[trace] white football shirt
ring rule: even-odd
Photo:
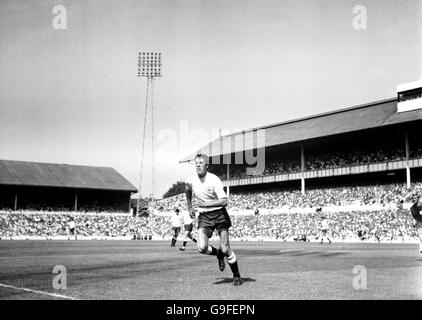
[[[223,185],[220,179],[215,175],[209,172],[207,172],[204,178],[199,178],[197,174],[188,177],[186,181],[187,186],[192,190],[193,196],[200,200],[204,202],[208,202],[225,198],[227,198],[227,196],[223,189]],[[199,207],[199,212],[205,212],[217,210],[222,208],[223,206],[217,207]]]
[[[181,227],[180,215],[176,215],[174,212],[171,217],[171,222],[173,227]]]

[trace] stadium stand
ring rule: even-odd
[[[399,215],[390,209],[400,201],[408,201],[411,192],[422,192],[422,140],[419,133],[422,120],[422,101],[413,101],[412,108],[403,108],[399,97],[408,93],[397,91],[398,97],[308,117],[241,131],[217,138],[195,152],[180,160],[181,163],[192,161],[197,153],[205,153],[211,157],[209,170],[220,177],[229,194],[231,212],[264,212],[270,210],[272,214],[233,215],[234,236],[253,239],[270,236],[280,238],[302,239],[316,236],[318,218],[310,213],[305,214],[296,212],[298,208],[332,207],[338,209],[330,213],[333,236],[342,239],[349,237],[394,239],[414,236],[411,221],[404,212]],[[265,170],[247,174],[248,164],[234,162],[248,152],[257,155],[259,150],[265,152]],[[162,201],[160,205],[169,210],[174,206],[185,208],[184,194]],[[378,208],[352,211],[341,208],[350,207]],[[252,145],[246,146],[245,140],[255,135]],[[265,131],[265,135],[259,143],[258,134]]]
[[[129,212],[129,206],[130,194],[136,192],[136,188],[113,168],[59,164],[4,160],[0,160],[0,208],[7,209],[13,209],[53,211],[62,211],[77,210],[84,211]]]
[[[323,154],[321,151],[316,154],[312,153],[307,156],[305,167],[308,170],[329,169],[360,165],[389,162],[390,161],[405,160],[405,154],[403,148],[386,148],[385,149],[379,148],[372,150],[374,151],[358,149],[344,151],[338,150],[337,151],[324,149]],[[297,173],[301,172],[299,159],[294,160],[290,157],[283,157],[282,159],[270,160],[266,163],[265,169],[262,176],[266,176],[290,173]],[[231,179],[242,179],[247,177],[246,169],[247,165],[230,165],[230,175]],[[224,166],[214,165],[210,165],[210,171],[221,177],[222,180],[227,180],[227,170]],[[418,148],[410,152],[410,160],[422,157],[422,148]]]
[[[306,180],[317,178],[376,172],[388,172],[406,170],[403,181],[411,181],[411,172],[422,167],[422,142],[419,131],[422,120],[422,102],[419,107],[405,112],[400,112],[398,99],[394,98],[348,108],[308,117],[241,131],[220,137],[188,156],[180,160],[180,162],[190,162],[198,152],[209,154],[211,164],[210,171],[220,176],[226,186],[233,188],[253,184],[258,185],[272,182],[301,181],[302,193],[306,188]],[[250,171],[248,176],[246,161],[239,163],[238,159],[244,159],[247,152],[257,154],[259,149],[265,152],[265,163],[264,170]],[[263,138],[258,142],[258,132],[263,133]],[[252,145],[247,146],[246,139],[252,140]]]

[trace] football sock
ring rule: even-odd
[[[187,243],[187,241],[184,241],[182,245],[182,247],[185,247]]]
[[[240,276],[236,256],[233,250],[232,253],[229,257],[228,255],[227,259],[228,263],[234,276]]]

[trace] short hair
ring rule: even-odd
[[[206,154],[200,153],[198,153],[195,157],[195,161],[198,158],[202,158],[206,164],[209,164],[209,158]]]
[[[181,211],[177,208],[176,207],[175,212],[179,213],[177,212],[179,212]]]

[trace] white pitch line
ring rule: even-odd
[[[71,300],[79,300],[79,299],[72,297],[58,294],[41,291],[29,289],[27,288],[17,287],[9,285],[1,284],[0,282],[0,287],[11,288],[11,289],[24,291],[38,294],[50,296],[60,298]]]
[[[61,257],[71,257],[100,256],[106,255],[108,256],[112,255],[114,256],[127,255],[131,256],[134,254],[130,253],[102,253],[94,254],[96,253],[92,254],[83,254],[53,255],[35,255],[15,256],[1,256],[0,259],[5,259],[26,258],[45,258],[54,257],[52,258]],[[163,254],[159,252],[155,252],[157,253],[148,253],[151,255],[156,255],[160,256]]]

